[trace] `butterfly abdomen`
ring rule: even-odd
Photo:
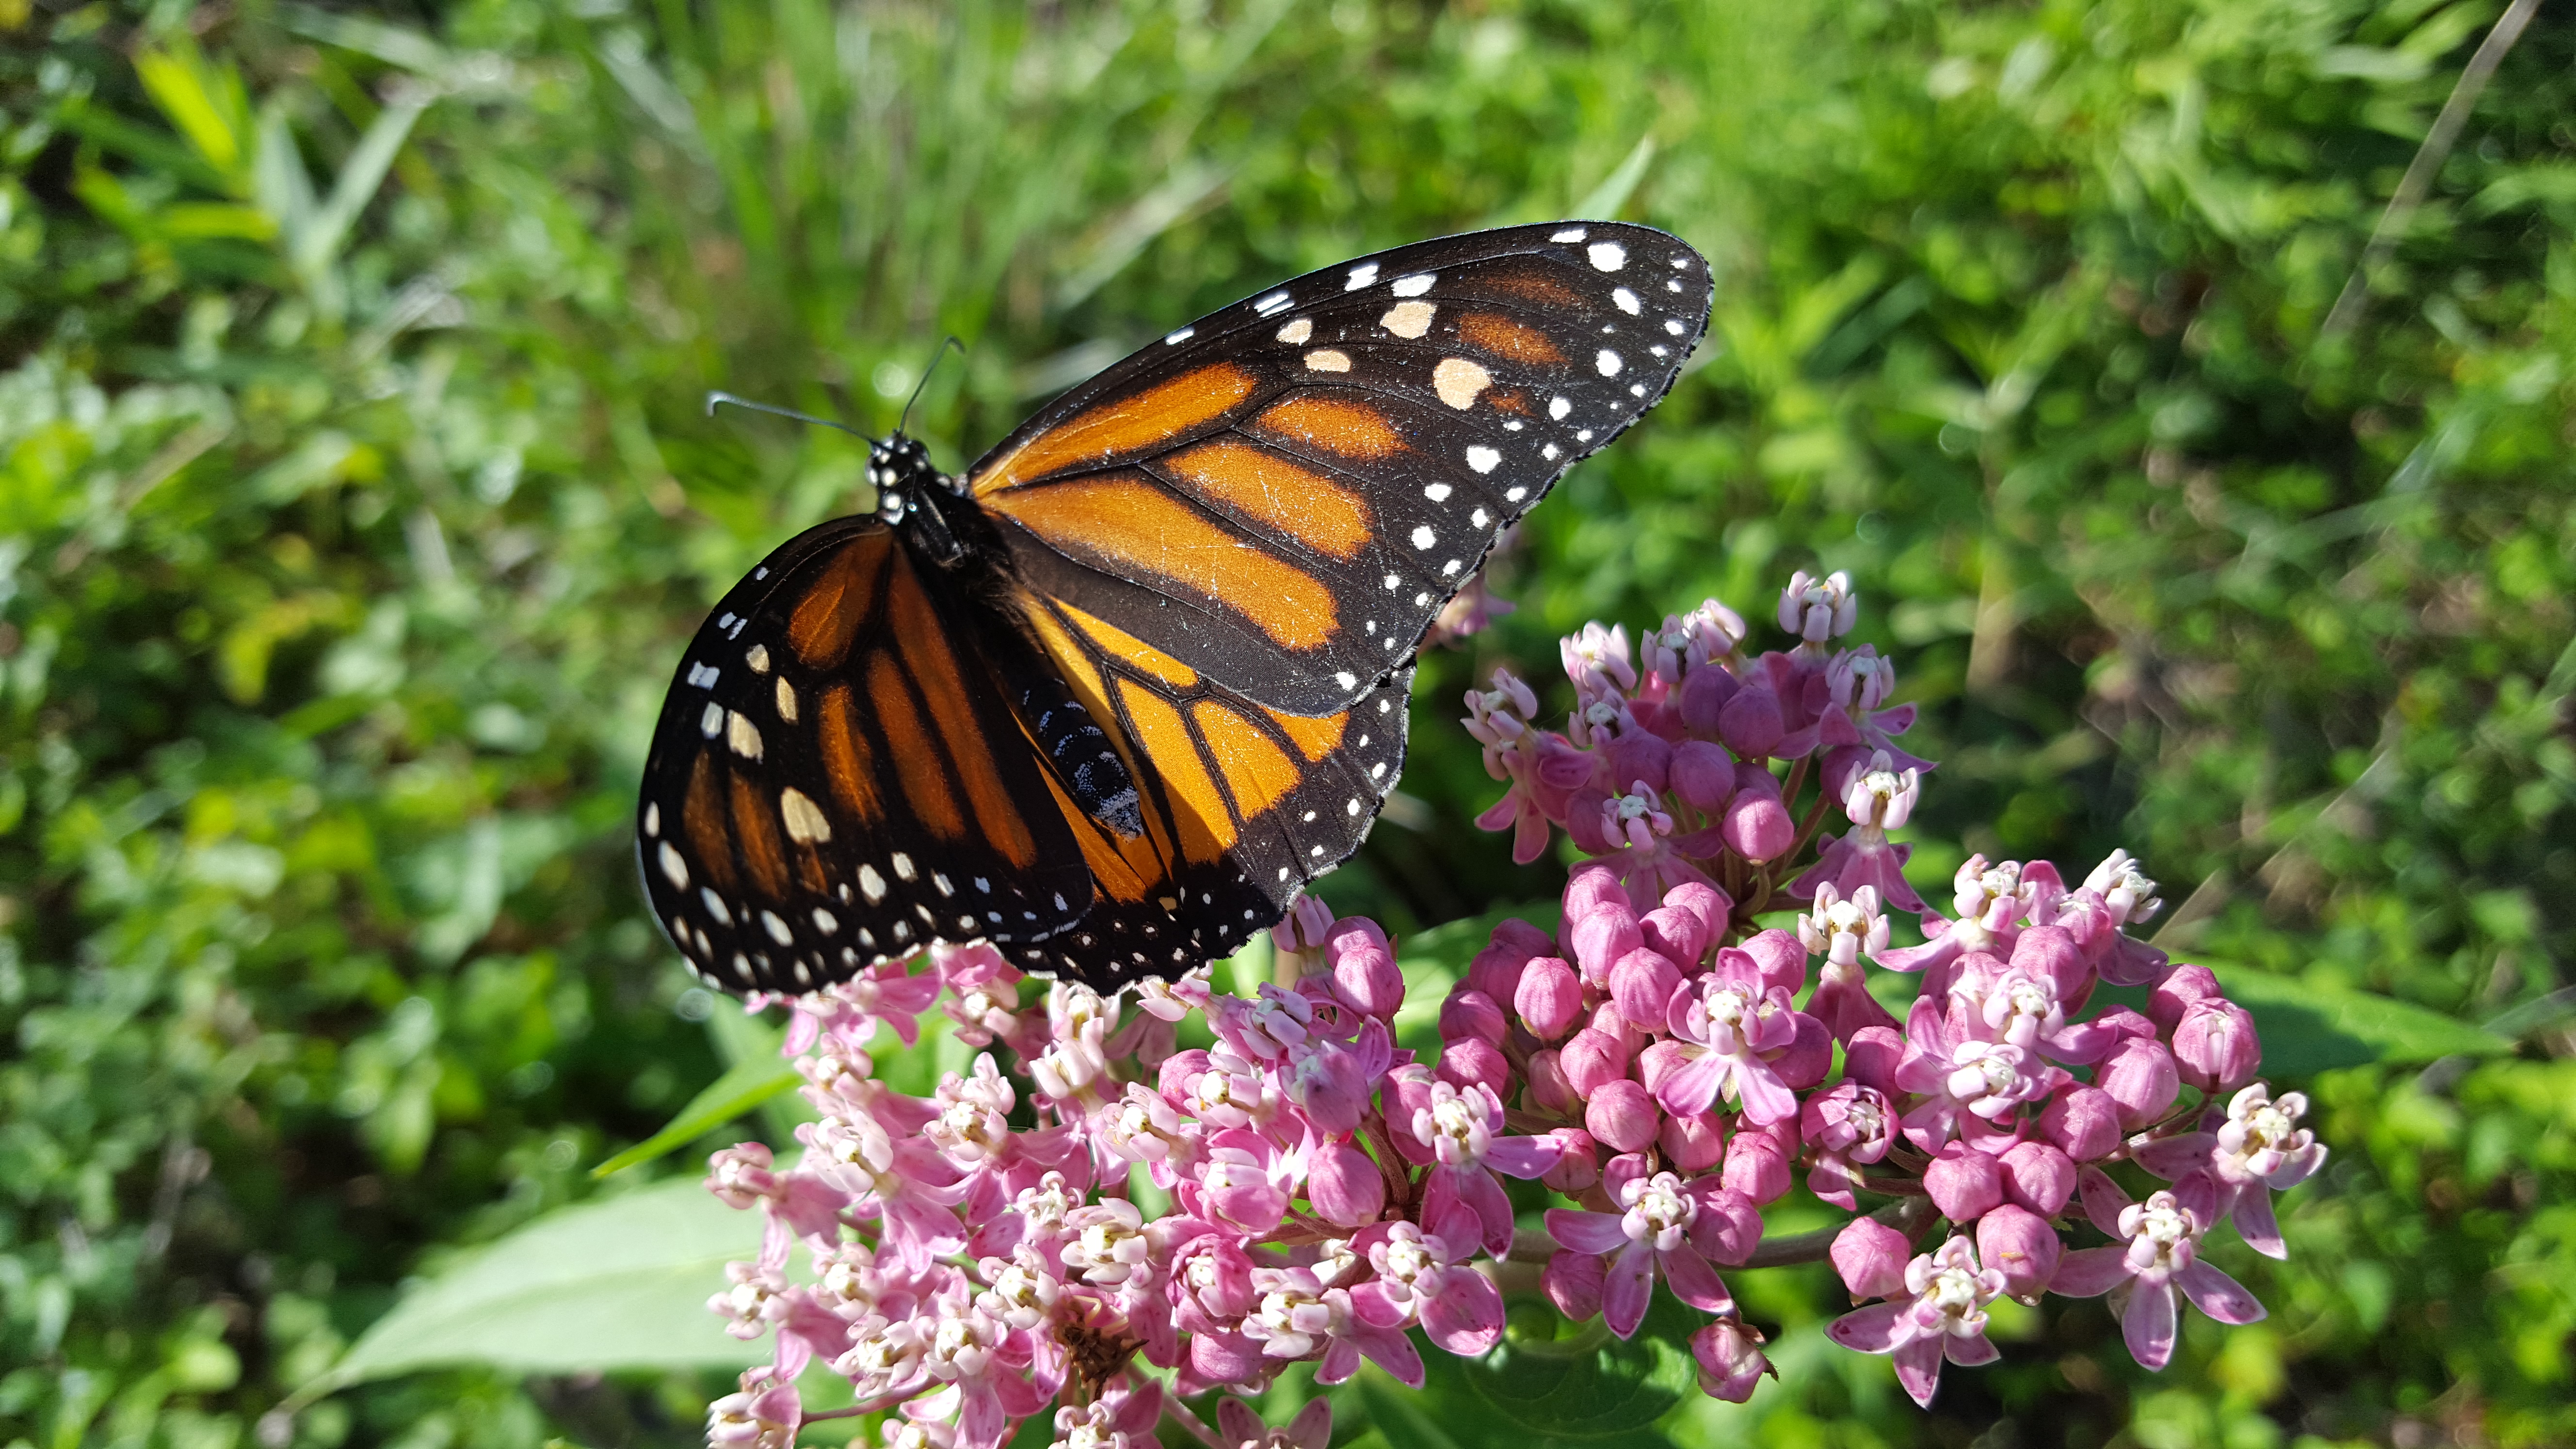
[[[1140,797],[1128,770],[1086,708],[1070,698],[1049,698],[1034,686],[1021,694],[1021,706],[1035,737],[1078,807],[1125,838],[1132,839],[1144,834]]]

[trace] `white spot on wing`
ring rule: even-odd
[[[1267,295],[1255,302],[1254,307],[1257,314],[1267,317],[1287,307],[1291,301],[1290,294],[1283,289]]]
[[[1190,339],[1194,334],[1194,328],[1184,327],[1166,335],[1163,341],[1165,345],[1170,346],[1177,345]]]
[[[793,689],[783,676],[775,681],[775,703],[777,711],[783,721],[791,724],[797,721],[797,703]]]
[[[684,860],[669,842],[663,842],[659,848],[658,861],[663,873],[674,889],[685,889],[689,883],[689,876]]]
[[[1396,279],[1390,286],[1390,292],[1399,297],[1417,297],[1429,291],[1435,280],[1434,274],[1418,273]]]
[[[1346,281],[1345,291],[1355,291],[1373,284],[1379,272],[1379,265],[1374,262],[1367,262],[1353,268]]]
[[[1559,231],[1550,236],[1551,242],[1564,243],[1581,242],[1587,237],[1586,228],[1575,227]]]
[[[1335,373],[1348,373],[1352,367],[1352,361],[1346,353],[1333,349],[1319,349],[1306,354],[1304,358],[1305,367],[1313,371]]]
[[[1632,316],[1642,314],[1639,300],[1631,290],[1623,286],[1614,289],[1612,296],[1615,304],[1624,312]]]
[[[1501,456],[1498,451],[1481,445],[1468,447],[1465,455],[1468,465],[1479,474],[1488,474],[1501,462]]]
[[[764,928],[775,941],[782,946],[792,944],[794,940],[793,932],[783,920],[771,911],[763,910],[760,914],[760,921]]]
[[[700,662],[692,662],[686,681],[692,686],[703,689],[711,688],[717,681],[721,673],[715,668]]]
[[[1600,375],[1606,378],[1615,376],[1622,370],[1623,361],[1619,354],[1609,349],[1601,349],[1596,356],[1596,368]]]
[[[1349,672],[1345,671],[1335,673],[1334,678],[1337,686],[1346,690],[1354,687],[1357,681],[1356,676]]]
[[[746,651],[745,659],[748,666],[756,673],[766,673],[770,668],[770,657],[765,645],[756,643]]]
[[[1569,399],[1562,396],[1553,397],[1549,405],[1549,415],[1552,420],[1561,421],[1570,414],[1572,405]]]
[[[782,817],[789,837],[800,844],[814,844],[830,841],[831,832],[828,820],[812,799],[793,786],[781,791],[780,804]]]
[[[700,891],[701,901],[710,915],[717,920],[720,925],[730,926],[732,922],[731,913],[723,900],[711,889],[702,887]]]
[[[1452,357],[1443,359],[1433,370],[1433,381],[1436,392],[1442,402],[1454,409],[1465,410],[1472,406],[1477,395],[1492,383],[1491,375],[1484,367],[1470,360]]]
[[[1453,491],[1451,485],[1444,483],[1434,483],[1425,487],[1424,496],[1435,503],[1445,502]],[[1391,584],[1394,576],[1389,576]]]
[[[1436,311],[1434,304],[1418,301],[1401,302],[1390,308],[1380,319],[1380,325],[1391,334],[1406,339],[1418,339],[1426,334]]]
[[[898,878],[910,883],[918,878],[912,858],[905,852],[898,851],[891,853],[890,860]]]
[[[881,903],[887,895],[888,885],[882,875],[871,864],[861,863],[857,874],[860,887],[870,904]]]
[[[1309,319],[1299,318],[1283,326],[1276,335],[1278,341],[1292,345],[1301,345],[1312,335],[1313,327]]]
[[[703,735],[712,738],[722,730],[726,713],[720,705],[710,702],[705,706],[701,716],[700,727]]]
[[[1436,544],[1437,538],[1435,531],[1427,525],[1420,525],[1411,534],[1411,540],[1417,549],[1427,550]]]
[[[658,801],[647,804],[643,823],[645,835],[649,838],[659,837],[659,810]]]
[[[1684,334],[1686,330],[1685,324],[1680,319],[1668,319],[1664,324],[1665,329],[1669,335],[1678,337]]]
[[[726,735],[728,744],[738,755],[754,760],[762,758],[763,751],[761,738],[757,729],[747,717],[737,712],[729,712],[726,721]]]
[[[837,917],[827,909],[817,906],[812,912],[812,918],[818,930],[827,935],[836,933],[839,927]]]
[[[1596,269],[1606,272],[1616,271],[1624,266],[1627,256],[1624,247],[1615,242],[1604,241],[1591,244],[1586,251],[1591,263]]]

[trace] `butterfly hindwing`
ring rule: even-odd
[[[1072,931],[1010,953],[1026,969],[1071,975],[1101,989],[1142,975],[1167,975],[1232,951],[1277,921],[1307,882],[1340,864],[1355,850],[1402,770],[1410,666],[1397,671],[1349,709],[1317,718],[1266,709],[1167,654],[1078,609],[1031,596],[1024,603],[1029,626],[1051,665],[1108,733],[1139,786],[1143,832],[1127,840],[1093,822],[1083,846],[1099,885],[1092,909]]]
[[[949,596],[941,577],[920,567],[894,531],[868,518],[823,524],[785,545],[726,596],[692,642],[668,695],[647,760],[638,823],[642,873],[657,915],[699,974],[732,990],[806,991],[937,940],[1039,941],[1066,930],[1087,909],[1093,884],[1040,758],[977,639],[987,617]]]
[[[1121,627],[1258,704],[1304,716],[1345,710],[1412,653],[1436,612],[1472,575],[1495,540],[1577,460],[1613,439],[1667,391],[1705,328],[1711,293],[1706,262],[1679,240],[1649,228],[1613,223],[1556,223],[1443,238],[1307,275],[1182,329],[1056,401],[996,449],[969,475],[973,496],[999,524],[1019,575],[1041,593]]]

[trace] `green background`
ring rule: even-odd
[[[1040,399],[1173,326],[1280,278],[1380,247],[1472,226],[1608,212],[1677,230],[1716,264],[1715,347],[1656,413],[1539,508],[1497,581],[1521,612],[1422,670],[1404,798],[1323,894],[1407,933],[1553,888],[1464,821],[1497,793],[1455,720],[1461,691],[1506,661],[1544,682],[1559,634],[1595,617],[1641,626],[1714,594],[1758,621],[1790,568],[1849,568],[1940,769],[1918,815],[1917,880],[1944,882],[1966,848],[2086,867],[2125,844],[2167,885],[2167,941],[2316,987],[2360,987],[2496,1030],[2510,1054],[2324,1070],[2306,1079],[2333,1163],[2286,1200],[2287,1266],[2221,1249],[2273,1316],[2232,1332],[2193,1318],[2168,1372],[2136,1371],[2099,1303],[2056,1300],[2003,1321],[2004,1363],[1949,1376],[1928,1415],[1897,1395],[1884,1360],[1816,1351],[1836,1298],[1820,1269],[1738,1276],[1787,1373],[1744,1413],[1697,1406],[1589,1427],[1692,1444],[2529,1444],[2576,1442],[2576,1002],[2565,965],[2576,930],[2576,647],[2576,11],[2543,8],[2367,266],[2363,247],[2499,6],[2489,0],[2110,0],[2103,4],[1053,4],[489,0],[358,9],[0,1],[0,1028],[0,1445],[683,1445],[720,1373],[443,1371],[370,1383],[258,1428],[422,1274],[594,1190],[586,1167],[650,1133],[723,1069],[725,1008],[693,990],[639,908],[627,826],[646,733],[685,631],[771,544],[850,504],[864,459],[847,438],[700,409],[710,386],[886,426],[943,334],[966,340],[914,416],[941,464],[959,467]],[[1362,1381],[1340,1432],[1434,1444],[1442,1404]]]

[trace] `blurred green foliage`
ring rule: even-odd
[[[1895,0],[1690,7],[1184,0],[1013,8],[973,0],[475,0],[385,14],[259,1],[0,0],[0,1026],[0,1443],[44,1448],[688,1443],[707,1382],[434,1375],[367,1387],[262,1423],[422,1270],[587,1191],[581,1169],[654,1130],[725,1061],[632,887],[626,829],[644,740],[679,641],[714,595],[793,529],[850,506],[862,458],[837,436],[701,414],[709,386],[887,424],[944,332],[969,356],[934,376],[915,422],[950,466],[1129,345],[1281,277],[1401,240],[1605,204],[1686,235],[1719,265],[1718,347],[1653,416],[1535,513],[1500,581],[1523,611],[1423,671],[1408,797],[1325,894],[1409,930],[1550,890],[1463,823],[1494,791],[1450,717],[1461,689],[1503,661],[1541,674],[1556,634],[1592,616],[1644,624],[1714,593],[1755,617],[1792,566],[1850,568],[1942,766],[1921,815],[1926,880],[1956,865],[1930,841],[2085,866],[2124,842],[2170,884],[2166,942],[2427,1005],[2514,1036],[2514,1057],[2317,1078],[2330,1171],[2288,1200],[2289,1265],[2224,1255],[2274,1308],[2257,1329],[2188,1333],[2166,1375],[2136,1372],[2097,1303],[2055,1301],[2008,1324],[2004,1365],[1951,1376],[1929,1417],[1895,1397],[1880,1361],[1822,1352],[1820,1272],[1749,1274],[1738,1288],[1789,1374],[1744,1412],[1690,1400],[1663,1427],[1677,1442],[2094,1444],[2545,1443],[2576,1440],[2576,811],[2576,617],[2576,21],[2547,9],[2506,58],[2345,330],[2324,325],[2496,0],[2118,0],[1951,7]]]

